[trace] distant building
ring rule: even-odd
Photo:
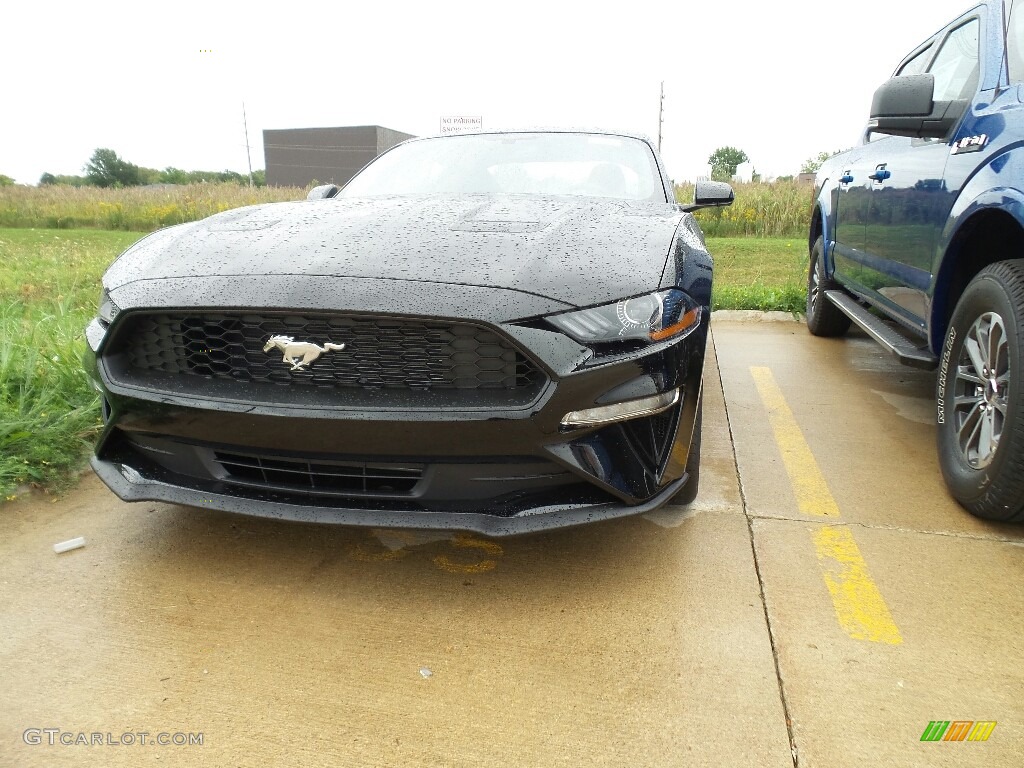
[[[379,126],[282,129],[263,130],[263,136],[267,185],[276,186],[307,186],[313,181],[343,185],[365,165],[387,149],[414,136]]]

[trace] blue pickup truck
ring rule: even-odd
[[[830,159],[820,168],[809,235],[807,326],[816,336],[840,336],[855,322],[905,364],[938,370],[936,380],[937,443],[941,468],[951,494],[972,513],[991,520],[1024,521],[1024,114],[1024,0],[989,0],[970,9],[906,54],[888,81],[875,92],[867,127],[859,145]]]

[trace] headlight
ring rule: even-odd
[[[98,316],[100,320],[109,325],[119,312],[120,308],[114,303],[110,297],[108,290],[104,287],[101,292],[99,303]]]
[[[684,292],[674,288],[622,300],[612,304],[550,316],[546,321],[579,342],[585,344],[603,343],[630,340],[657,342],[683,335],[697,325],[701,316],[701,308]]]

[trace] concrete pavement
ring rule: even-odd
[[[863,336],[835,342],[811,338],[801,324],[716,322],[706,374],[701,494],[692,506],[560,532],[510,539],[337,529],[244,518],[162,504],[123,505],[91,477],[62,500],[28,498],[0,507],[0,670],[0,765],[683,766],[793,766],[799,766],[890,765],[1019,765],[1024,748],[1023,530],[978,522],[947,498],[938,475],[930,415],[931,375],[899,367]],[[922,731],[933,720],[998,721],[987,742],[920,742]],[[202,734],[202,745],[140,745],[162,734]],[[87,547],[56,556],[51,544],[82,535]]]
[[[900,366],[871,340],[853,330],[846,339],[817,339],[800,324],[716,323],[714,334],[743,493],[779,669],[779,678],[800,766],[1018,766],[1024,753],[1024,531],[1019,527],[982,522],[965,512],[946,493],[937,465],[933,419],[934,374]],[[987,742],[920,742],[929,721],[997,721]],[[799,433],[794,436],[775,423],[759,383],[767,374],[775,381]],[[794,439],[803,440],[818,470],[811,478],[806,460],[792,473],[785,460]],[[821,489],[831,497],[832,506],[815,495]]]

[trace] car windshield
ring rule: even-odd
[[[451,194],[493,193],[591,196],[630,200],[666,201],[659,171],[652,150],[644,141],[619,135],[569,133],[507,133],[462,135],[412,141],[386,152],[352,179],[338,196],[343,197],[438,193]]]

